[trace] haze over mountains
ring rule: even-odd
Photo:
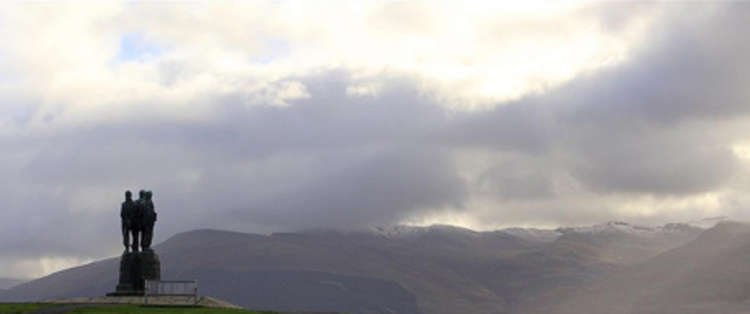
[[[5,290],[22,283],[26,281],[28,281],[23,279],[9,278],[0,278],[0,290]]]
[[[687,313],[701,309],[711,312],[740,313],[750,292],[750,273],[746,266],[750,260],[750,225],[732,222],[722,222],[708,229],[718,219],[691,223],[668,224],[660,227],[644,227],[621,222],[610,222],[594,226],[548,230],[515,228],[486,232],[479,232],[451,226],[412,227],[400,226],[362,231],[319,230],[261,235],[213,230],[197,230],[178,234],[155,247],[162,259],[163,279],[199,279],[201,293],[254,309],[334,311],[358,313]],[[21,285],[0,294],[3,300],[31,300],[104,294],[114,288],[117,275],[117,259],[109,259],[62,271]]]

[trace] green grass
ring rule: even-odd
[[[236,309],[193,307],[147,307],[136,305],[119,305],[115,306],[106,306],[79,308],[66,312],[66,314],[138,314],[142,313],[147,314],[243,314],[278,314],[275,312],[240,310]],[[24,314],[35,310],[44,308],[62,306],[63,304],[24,303],[0,303],[0,314]]]
[[[265,312],[242,310],[235,309],[215,308],[191,307],[147,307],[135,305],[120,305],[116,306],[94,307],[75,309],[65,313],[68,314],[137,314],[191,314],[275,314],[275,312]]]
[[[56,304],[25,303],[0,303],[0,314],[16,314],[27,313],[31,311],[43,308],[60,306]]]

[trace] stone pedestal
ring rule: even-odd
[[[161,280],[160,261],[158,256],[152,249],[148,249],[141,252],[126,252],[121,256],[120,267],[120,275],[118,284],[115,292],[108,293],[107,296],[139,296],[144,295],[145,280]]]
[[[144,280],[161,280],[160,261],[158,255],[151,249],[147,249],[139,253],[140,265],[141,265],[140,272],[141,270],[140,277],[141,278],[139,282],[141,289],[144,287]]]

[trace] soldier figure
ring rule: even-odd
[[[136,206],[132,199],[132,194],[129,190],[125,192],[125,200],[121,206],[121,226],[123,238],[123,243],[125,247],[125,251],[127,252],[131,249],[129,236],[132,231],[134,224],[137,223],[134,218],[136,213]],[[136,232],[133,235],[133,248],[137,249],[138,238]]]
[[[141,246],[145,250],[150,249],[153,237],[153,231],[154,225],[157,219],[157,215],[152,199],[152,191],[145,191],[145,199],[143,203],[143,216],[141,222],[142,222],[143,238]]]
[[[144,214],[145,200],[146,190],[139,190],[139,199],[134,202],[135,206],[133,221],[134,221],[132,230],[134,239],[133,246],[133,251],[139,251],[139,243],[141,248],[143,247],[144,237],[145,237],[143,228],[144,226],[143,220]],[[140,242],[136,241],[139,239],[140,237]]]

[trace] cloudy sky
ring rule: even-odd
[[[156,243],[178,232],[199,228],[215,228],[264,233],[315,228],[362,228],[400,223],[417,224],[448,223],[482,230],[513,226],[587,225],[614,219],[652,225],[721,215],[748,220],[750,177],[750,38],[746,33],[750,4],[732,3],[521,1],[430,1],[395,1],[109,2],[29,2],[0,4],[0,183],[4,200],[0,214],[0,277],[32,277],[121,252],[118,208],[125,190],[153,189],[157,213]]]

